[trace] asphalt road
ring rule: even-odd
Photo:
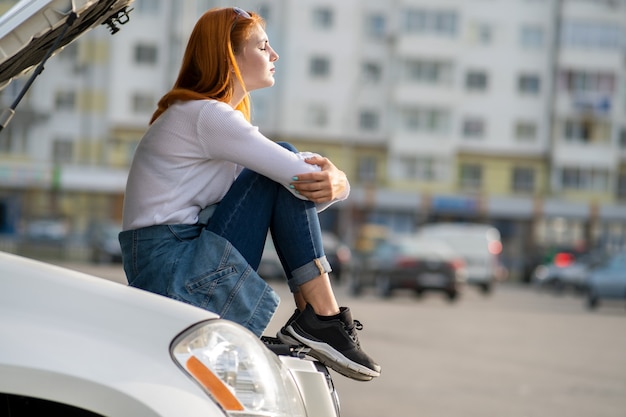
[[[350,297],[342,286],[337,286],[336,292],[341,304],[350,306],[354,316],[365,325],[359,336],[364,349],[379,361],[383,368],[382,376],[371,382],[357,382],[333,373],[340,397],[343,417],[423,416],[432,417],[626,417],[626,304],[604,305],[596,312],[587,311],[581,299],[572,295],[558,296],[540,293],[523,286],[504,283],[491,296],[485,297],[468,287],[457,302],[452,304],[436,293],[417,300],[410,292],[401,292],[385,301],[370,293],[358,298]],[[273,334],[293,312],[293,304],[284,284],[271,282],[284,300],[266,333]],[[123,283],[124,278],[119,267],[68,266]]]

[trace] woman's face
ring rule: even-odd
[[[262,88],[268,87],[274,85],[274,62],[280,57],[270,46],[267,35],[261,26],[256,25],[247,41],[245,41],[241,49],[235,56],[247,91],[251,91]]]

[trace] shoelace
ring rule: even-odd
[[[345,325],[345,330],[346,330],[348,334],[358,347],[360,348],[360,343],[358,339],[358,336],[355,330],[355,329],[359,331],[363,329],[363,326],[361,322],[357,320],[353,320],[353,323],[350,325]]]

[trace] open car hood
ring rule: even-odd
[[[52,53],[56,52],[74,40],[87,31],[101,24],[107,24],[112,33],[116,33],[119,24],[125,23],[128,19],[128,6],[134,0],[21,0],[0,18],[0,89],[6,86],[13,78],[22,74],[40,63],[58,39],[58,43]],[[66,25],[70,21],[72,26]],[[65,29],[63,36],[59,38]]]

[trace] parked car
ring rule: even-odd
[[[328,370],[318,363],[301,357],[283,345],[270,346],[246,329],[205,310],[155,294],[110,281],[10,254],[0,253],[0,332],[3,342],[0,346],[0,414],[21,417],[36,415],[70,415],[75,417],[118,416],[264,416],[338,416],[336,396]]]
[[[270,235],[268,234],[260,263],[257,272],[260,276],[266,280],[279,280],[284,281],[286,278],[284,270],[277,252]]]
[[[390,240],[379,244],[372,253],[356,263],[350,286],[352,293],[358,296],[366,287],[375,287],[380,296],[389,297],[394,289],[412,289],[418,296],[427,291],[436,291],[445,293],[449,300],[456,300],[460,292],[461,286],[465,279],[465,271],[463,259],[445,242],[437,239],[414,236],[408,236]]]
[[[332,268],[331,276],[335,281],[340,282],[342,281],[349,269],[352,256],[352,252],[349,246],[343,242],[339,237],[332,233],[324,230],[322,233],[323,249]]]
[[[503,280],[505,276],[504,269],[499,258],[502,251],[502,245],[499,231],[494,227],[486,224],[466,223],[432,223],[421,226],[418,231],[418,235],[428,238],[442,239],[450,245],[454,251],[462,257],[465,263],[466,277],[466,283],[479,287],[484,294],[490,293],[497,282]]]
[[[595,268],[590,274],[587,285],[587,304],[590,309],[594,309],[598,307],[602,300],[617,300],[626,301],[626,250],[612,255],[606,259],[603,263]]]
[[[94,263],[110,263],[114,262],[118,263],[122,263],[122,256],[121,247],[118,236],[122,229],[121,224],[115,222],[103,221],[93,223],[90,227],[87,234],[89,243],[91,250],[91,258]]]
[[[61,219],[36,219],[26,223],[24,234],[25,241],[36,243],[47,243],[58,244],[67,239],[70,233],[69,226],[67,220]]]
[[[574,257],[578,257],[587,252],[585,248],[578,245],[552,245],[544,246],[536,245],[531,249],[527,249],[524,251],[522,263],[522,274],[521,278],[524,283],[535,284],[535,273],[540,266],[554,263],[557,256],[564,257],[560,254],[569,254]]]
[[[572,290],[580,294],[584,293],[587,289],[587,283],[589,276],[593,269],[604,262],[608,255],[604,250],[594,250],[581,255],[571,252],[560,252],[555,255],[551,263],[544,265],[539,265],[535,270],[533,277],[533,281],[537,288],[549,290],[556,294],[559,294],[566,290]]]
[[[333,280],[340,282],[349,268],[351,260],[352,254],[349,246],[340,241],[337,236],[329,232],[323,231],[322,236],[323,248],[332,269],[331,276]],[[268,280],[285,280],[285,274],[277,252],[270,235],[268,235],[259,267],[257,271],[260,276]]]

